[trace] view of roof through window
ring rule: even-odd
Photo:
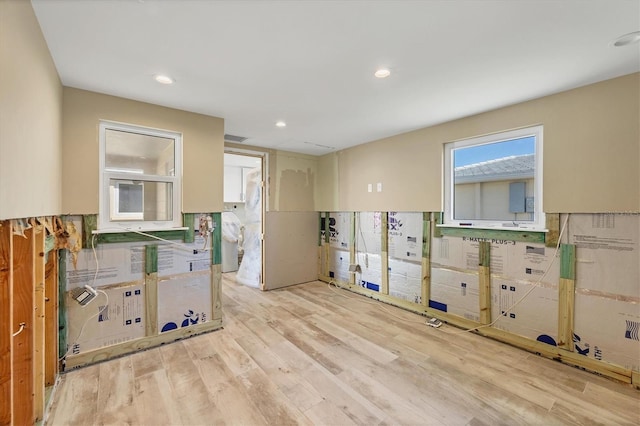
[[[455,149],[453,152],[453,160],[457,175],[459,167],[473,165],[493,160],[504,159],[510,157],[535,154],[535,136],[528,136],[527,137],[492,143]],[[531,155],[532,160],[535,155]]]

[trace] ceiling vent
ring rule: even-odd
[[[238,136],[234,135],[226,134],[224,136],[224,140],[228,142],[242,143],[243,142],[248,138],[246,137]]]

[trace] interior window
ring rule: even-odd
[[[101,160],[101,201],[99,227],[103,229],[111,228],[162,229],[181,226],[180,205],[180,170],[181,136],[175,133],[116,123],[101,122],[100,128]]]

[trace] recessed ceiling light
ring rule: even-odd
[[[381,68],[383,69],[378,69],[374,74],[375,77],[380,78],[384,78],[388,77],[391,73],[389,69]]]
[[[174,83],[174,79],[171,78],[171,77],[164,75],[155,75],[154,78],[157,82],[162,84],[169,85]]]
[[[286,123],[283,121],[279,121],[275,123],[276,126],[282,128],[286,127]]]
[[[613,44],[616,47],[620,47],[640,42],[640,31],[636,31],[631,33],[622,36],[616,39]]]

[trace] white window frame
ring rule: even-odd
[[[516,229],[542,231],[546,230],[545,216],[542,205],[543,173],[543,125],[534,126],[487,135],[455,141],[444,144],[444,163],[443,220],[442,226],[472,228],[508,229],[512,230]],[[453,151],[460,148],[496,143],[530,136],[535,136],[534,213],[533,221],[484,220],[478,219],[470,220],[466,219],[458,220],[454,219],[454,176]]]
[[[114,218],[119,221],[128,220],[134,220],[139,221],[143,219],[144,211],[144,196],[142,202],[142,211],[138,212],[120,212],[119,202],[120,200],[119,192],[120,190],[120,186],[124,181],[118,181],[114,187],[109,187],[110,193],[109,202],[110,200],[110,217]],[[143,188],[143,195],[144,193],[144,182],[142,182]],[[134,184],[130,180],[127,184]]]
[[[98,232],[121,232],[131,229],[138,231],[149,231],[182,228],[182,199],[181,195],[182,179],[182,135],[176,132],[151,128],[123,123],[101,120],[99,127],[99,155],[100,175]],[[172,139],[174,140],[174,172],[172,176],[153,175],[123,170],[106,170],[106,130],[113,130]],[[113,214],[117,205],[113,192],[110,188],[110,179],[130,181],[135,177],[135,181],[168,183],[172,185],[172,220],[164,221],[140,221],[138,213],[120,213]]]

